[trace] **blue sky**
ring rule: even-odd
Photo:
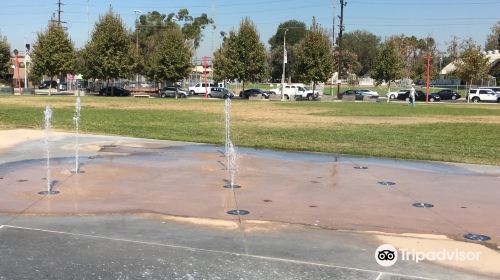
[[[173,0],[63,0],[64,5],[62,18],[65,22],[71,37],[77,47],[82,47],[87,39],[88,30],[92,28],[99,15],[107,11],[111,4],[114,11],[120,14],[128,27],[133,28],[135,19],[134,8],[147,12],[155,10],[165,13],[175,12],[181,8],[187,8],[193,16],[205,12],[215,19],[217,28],[214,33],[213,44],[216,49],[221,41],[219,33],[237,27],[242,17],[250,16],[256,24],[263,42],[267,43],[268,39],[274,34],[279,23],[291,19],[296,19],[310,24],[313,16],[328,30],[332,29],[333,11],[332,0],[186,0],[181,1]],[[383,38],[395,34],[406,34],[421,37],[432,35],[437,39],[440,49],[445,49],[445,42],[455,35],[461,38],[471,37],[479,43],[483,44],[491,26],[500,19],[500,1],[488,0],[430,0],[415,0],[411,1],[397,0],[347,0],[348,4],[345,10],[346,31],[361,29],[370,31]],[[2,1],[0,12],[0,32],[8,38],[12,48],[23,49],[24,43],[34,40],[37,31],[43,29],[56,9],[56,0],[24,0],[22,1]],[[196,56],[211,55],[212,45],[212,31],[204,33],[204,39]],[[336,0],[336,11],[339,15],[339,1]]]

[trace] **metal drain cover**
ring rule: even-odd
[[[229,184],[225,184],[224,187],[224,188],[233,189],[238,189],[242,187],[239,185],[234,184],[232,185],[228,183]]]
[[[26,182],[29,180],[23,179],[19,179],[21,180],[17,180],[17,182]]]
[[[377,183],[384,186],[392,186],[397,184],[395,182],[387,181],[381,181]]]
[[[365,166],[355,166],[354,169],[365,170],[369,168]]]
[[[235,215],[248,215],[250,212],[246,210],[231,210],[226,212],[228,213],[226,214]]]
[[[414,207],[421,208],[430,208],[434,207],[434,205],[429,203],[416,203],[412,204]]]
[[[50,191],[44,191],[38,192],[38,194],[43,195],[56,195],[60,193],[59,191],[52,190]]]
[[[488,241],[492,239],[489,236],[477,234],[472,233],[468,233],[463,236],[463,237],[468,240],[477,241]]]

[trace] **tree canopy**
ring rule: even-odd
[[[466,82],[470,85],[474,82],[488,77],[488,73],[489,67],[488,59],[482,55],[480,51],[480,47],[472,44],[473,45],[468,46],[459,58],[456,63],[456,69],[454,73],[457,77]]]
[[[162,81],[164,80],[173,83],[188,76],[191,69],[191,48],[186,44],[184,36],[179,28],[169,28],[169,29],[162,31],[160,45],[157,51],[152,55],[148,61],[148,63],[146,75],[151,79],[157,81]]]
[[[272,80],[279,80],[282,78],[283,56],[283,39],[286,30],[287,63],[285,70],[288,77],[290,77],[292,81],[296,81],[299,79],[296,65],[296,58],[297,54],[296,47],[299,42],[305,37],[307,30],[305,23],[295,20],[290,20],[280,24],[277,29],[275,34],[269,39],[270,49],[269,63]]]
[[[367,31],[359,30],[350,32],[343,34],[343,49],[344,49],[355,55],[361,67],[354,72],[356,75],[362,76],[368,73],[372,68],[374,64],[378,49],[381,43],[381,38]]]
[[[46,30],[37,34],[37,39],[33,47],[32,58],[32,67],[31,72],[36,76],[41,76],[46,75],[52,80],[56,76],[74,72],[75,68],[75,52],[73,44],[63,27],[53,22],[50,22]]]
[[[331,46],[331,42],[327,33],[316,21],[314,17],[312,24],[304,39],[299,44],[297,50],[297,67],[301,81],[308,83],[313,82],[313,89],[317,83],[326,81],[330,78],[334,70],[333,65],[333,51]]]
[[[500,21],[499,21],[491,27],[491,32],[487,37],[485,44],[485,50],[496,50],[500,49]]]
[[[231,31],[224,41],[222,45],[216,52],[214,58],[214,72],[216,79],[222,80],[229,79],[236,79],[243,82],[243,90],[245,82],[256,82],[260,81],[266,77],[266,55],[265,48],[260,39],[255,24],[248,18],[244,18],[240,24],[238,32]]]
[[[10,46],[8,42],[6,37],[5,37],[0,34],[0,80],[5,80],[7,73],[8,75],[8,70],[10,66]]]
[[[99,20],[96,24],[90,40],[85,46],[81,53],[81,59],[82,66],[80,70],[84,77],[90,79],[101,79],[107,81],[111,79],[122,78],[126,78],[131,74],[134,67],[134,59],[133,48],[131,45],[130,37],[120,17],[110,10],[105,15],[101,16]]]
[[[412,36],[399,35],[390,37],[386,40],[390,42],[398,51],[402,65],[402,76],[408,78],[416,80],[421,79],[422,80],[426,78],[427,60],[427,54],[431,55],[431,76],[436,77],[438,73],[439,55],[434,38],[430,37],[423,38],[419,38]]]
[[[392,41],[388,41],[383,44],[378,52],[373,69],[371,71],[371,76],[375,79],[377,86],[387,81],[389,89],[392,82],[402,77],[401,64],[401,58],[398,52],[396,47]]]

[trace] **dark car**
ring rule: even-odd
[[[269,97],[269,93],[264,91],[260,89],[247,89],[247,90],[240,92],[240,98],[244,98],[247,99],[251,96],[262,96],[266,99],[270,98]]]
[[[48,89],[50,84],[50,87],[56,89],[58,84],[57,83],[56,81],[51,81],[53,82],[46,80],[48,81],[45,81],[41,82],[39,86],[37,87],[40,89]]]
[[[171,97],[175,97],[176,93],[176,89],[179,98],[186,98],[190,95],[187,90],[185,90],[179,87],[169,86],[170,87],[165,87],[159,90],[159,96],[162,98]]]
[[[445,89],[435,93],[436,94],[440,96],[441,100],[455,100],[460,98],[461,97],[460,94],[455,91],[449,89]]]
[[[118,96],[122,97],[126,96],[130,96],[130,91],[120,87],[105,87],[100,89],[99,94],[101,96]]]
[[[361,92],[357,90],[347,90],[340,94],[343,96],[355,96],[355,100],[363,100],[363,96],[362,92]]]
[[[408,100],[410,92],[410,90],[403,90],[398,93],[397,99],[404,100]],[[415,99],[418,101],[426,101],[426,93],[422,92],[424,91],[416,90],[415,95]],[[429,102],[436,102],[441,100],[440,96],[434,93],[429,93]]]

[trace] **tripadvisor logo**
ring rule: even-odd
[[[391,245],[387,244],[385,244],[378,247],[375,252],[375,258],[378,264],[382,266],[387,267],[391,266],[395,264],[398,258],[397,251],[395,247]]]
[[[389,244],[385,244],[378,247],[375,252],[375,259],[379,265],[386,267],[393,266],[398,260],[398,253],[400,261],[411,261],[417,263],[424,261],[479,261],[481,253],[480,251],[476,252],[471,251],[449,250],[443,249],[435,251],[418,251],[414,249],[411,250],[400,248],[399,251],[393,246]]]

